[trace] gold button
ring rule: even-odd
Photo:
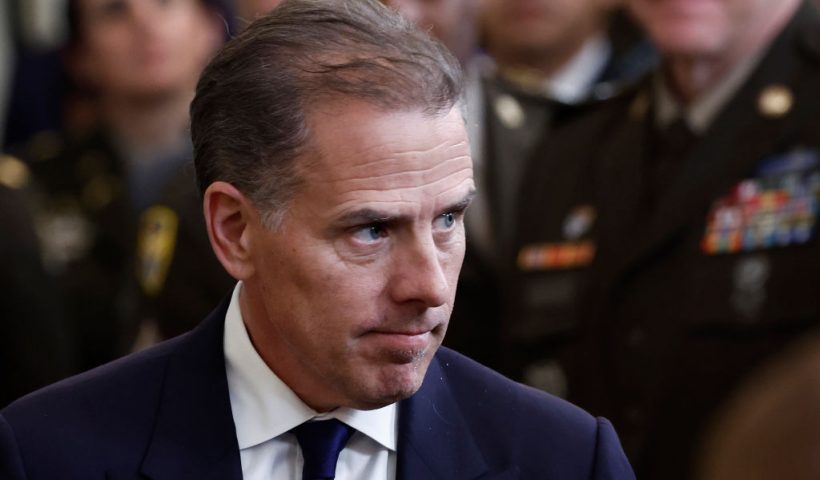
[[[791,90],[782,85],[773,85],[765,88],[761,93],[758,100],[758,107],[761,114],[768,117],[776,118],[781,117],[789,112],[793,105],[794,99]]]
[[[9,155],[0,156],[0,183],[12,189],[20,189],[26,187],[29,183],[31,177],[29,169],[21,160]]]

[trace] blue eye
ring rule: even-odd
[[[449,212],[451,213],[446,213],[439,216],[436,220],[436,227],[441,229],[447,230],[451,229],[454,225],[456,221],[456,214]]]
[[[387,236],[387,231],[382,225],[368,225],[355,230],[353,234],[353,238],[358,241],[364,243],[374,243]]]

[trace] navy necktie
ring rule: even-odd
[[[304,460],[302,480],[327,480],[335,478],[336,465],[339,454],[353,433],[353,429],[336,419],[306,422],[291,430],[296,436],[302,451]]]

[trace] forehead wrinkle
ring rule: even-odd
[[[467,163],[463,166],[458,166],[444,170],[436,167],[436,171],[420,170],[409,172],[400,172],[377,177],[375,183],[373,177],[366,177],[345,180],[343,196],[352,195],[361,195],[369,193],[386,193],[408,191],[423,191],[435,190],[442,183],[452,182],[455,177],[462,176],[466,179],[472,179],[472,164]],[[461,179],[455,181],[461,183]]]
[[[364,189],[347,192],[342,196],[355,195],[352,199],[339,201],[332,211],[331,215],[335,216],[340,212],[355,211],[363,207],[370,208],[374,205],[381,204],[410,204],[414,205],[418,203],[419,195],[419,191],[414,187],[408,187],[399,189],[392,188],[378,189]],[[452,194],[452,192],[463,189],[466,182],[468,187],[468,193],[475,190],[471,176],[466,176],[451,187],[445,189],[440,192],[435,193],[433,203],[429,208],[436,209],[441,202],[441,198],[449,195],[453,195],[453,202],[461,201],[461,197]],[[374,198],[370,199],[366,198],[368,193],[376,193],[381,195],[388,192],[394,195],[388,197]],[[431,197],[421,194],[422,201]],[[426,211],[428,207],[421,210]]]
[[[420,172],[434,169],[438,166],[454,160],[462,160],[467,157],[472,164],[469,154],[469,144],[465,141],[460,141],[456,143],[447,140],[429,149],[400,151],[396,152],[391,149],[388,143],[374,146],[354,152],[343,152],[342,155],[364,158],[369,157],[377,157],[372,160],[355,164],[343,169],[338,168],[332,163],[334,155],[323,152],[319,158],[330,167],[331,175],[314,179],[318,182],[323,183],[384,177],[403,173]],[[430,157],[438,157],[442,159],[431,167],[405,168],[402,172],[380,175],[377,167],[386,170],[412,165],[416,163],[430,163]],[[464,149],[464,154],[455,154],[450,151]],[[384,149],[384,153],[378,152]]]
[[[460,141],[453,144],[451,139],[446,139],[440,143],[427,149],[407,150],[396,149],[399,151],[392,151],[394,145],[398,145],[401,142],[391,142],[380,145],[376,145],[371,148],[364,149],[361,153],[363,154],[382,149],[389,151],[389,153],[385,153],[383,159],[381,154],[376,156],[378,157],[372,161],[357,165],[356,168],[368,168],[384,162],[401,161],[406,160],[402,157],[413,156],[425,156],[429,154],[436,154],[438,150],[443,150],[442,155],[446,155],[448,150],[468,147],[467,141]]]
[[[431,166],[423,166],[413,169],[406,169],[402,171],[380,174],[370,171],[357,176],[352,171],[350,175],[342,178],[336,177],[315,179],[316,184],[341,184],[345,190],[353,191],[360,190],[387,190],[397,188],[425,187],[429,185],[433,185],[463,171],[472,171],[472,161],[470,156],[465,154],[443,160]],[[375,183],[384,184],[374,189],[370,186]]]

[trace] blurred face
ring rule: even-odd
[[[422,28],[431,30],[432,34],[444,44],[458,58],[463,62],[470,56],[476,47],[477,37],[477,16],[478,0],[384,0],[384,3],[398,10],[406,17]]]
[[[256,17],[267,13],[274,9],[283,0],[237,0],[236,3],[238,15],[241,21],[252,22]]]
[[[133,96],[153,95],[183,88],[192,89],[199,74],[212,54],[220,44],[222,36],[218,19],[197,0],[78,0],[79,42],[73,56],[75,67],[84,81],[99,89],[103,94]]]
[[[292,200],[281,226],[274,231],[254,220],[247,232],[254,273],[244,279],[241,307],[256,347],[266,362],[307,404],[320,411],[342,406],[373,409],[412,395],[419,388],[431,359],[442,340],[448,324],[465,247],[463,213],[473,193],[472,167],[463,120],[456,108],[444,116],[430,118],[417,111],[385,113],[358,102],[337,102],[334,108],[326,107],[311,114],[312,146],[303,169],[304,184]]]
[[[737,49],[741,49],[744,43],[749,44],[758,34],[765,34],[767,17],[775,16],[781,5],[794,2],[790,0],[628,0],[628,5],[639,22],[646,30],[653,41],[664,54],[705,57],[720,56]]]
[[[612,0],[482,0],[481,9],[481,17],[488,49],[500,63],[514,62],[531,63],[541,63],[545,56],[566,56],[591,34],[601,28],[602,17]]]

